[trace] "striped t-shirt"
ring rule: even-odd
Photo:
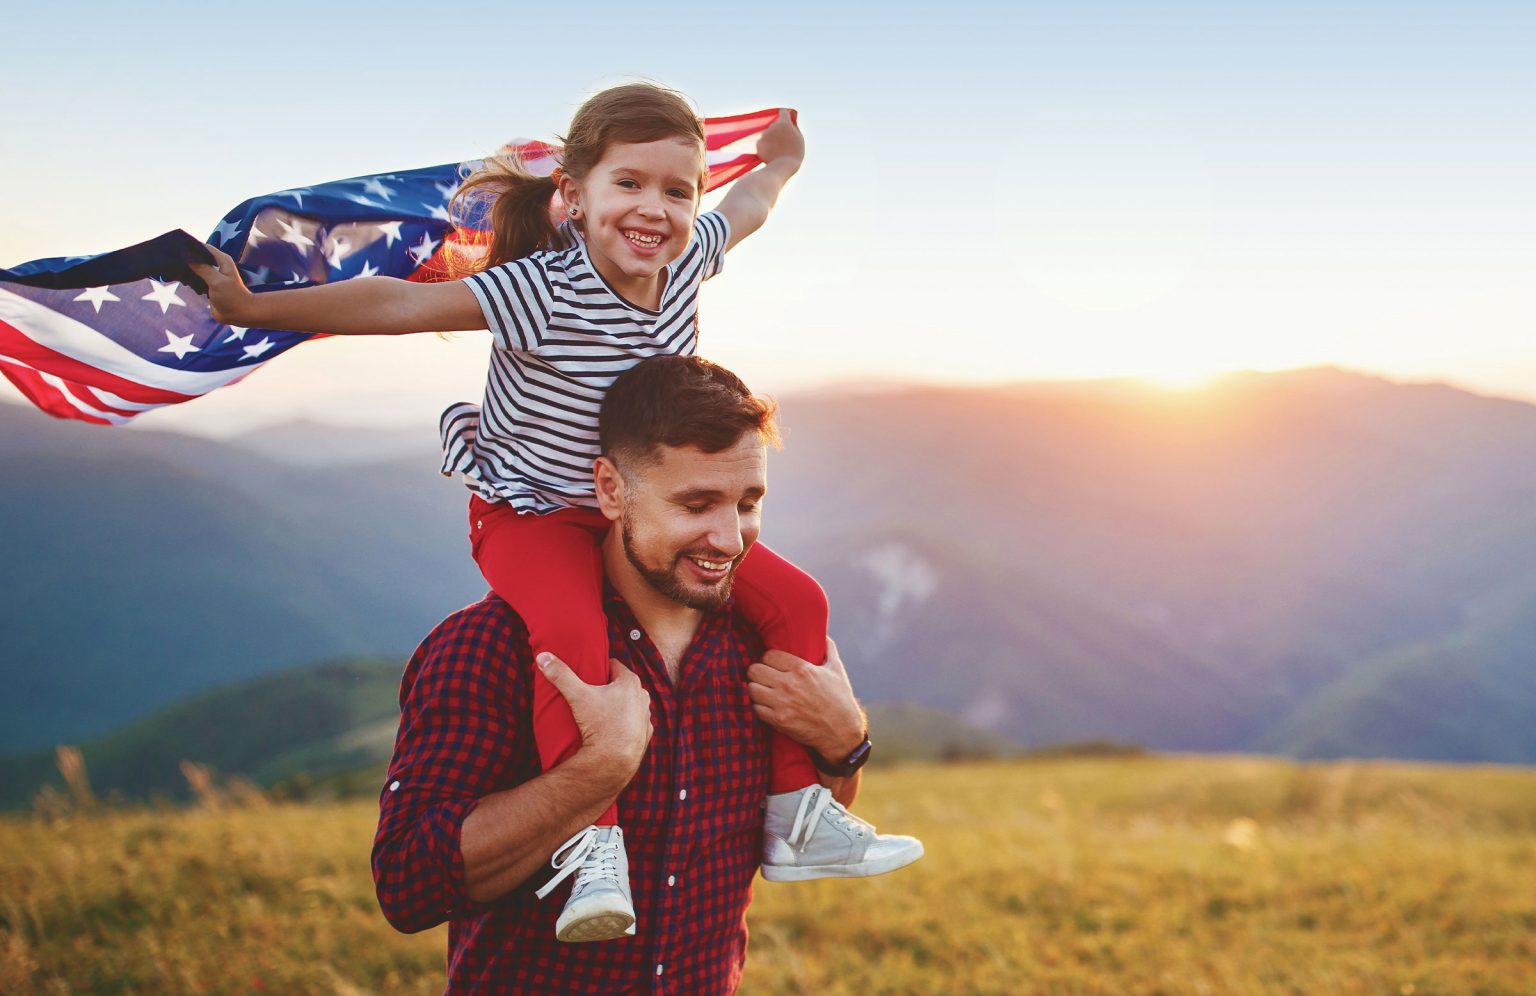
[[[619,374],[651,355],[693,355],[697,342],[696,315],[699,284],[721,271],[729,228],[723,215],[712,212],[697,217],[688,247],[665,270],[666,280],[657,311],[640,308],[617,294],[590,263],[583,244],[566,225],[561,225],[562,248],[537,252],[465,279],[478,300],[494,342],[482,406],[458,403],[444,411],[440,427],[444,451],[443,474],[461,473],[470,489],[488,501],[504,501],[523,512],[545,513],[572,506],[594,507],[592,465],[598,454],[598,413],[604,394]]]

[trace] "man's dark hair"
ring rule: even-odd
[[[599,420],[599,434],[602,453],[617,461],[650,463],[659,447],[695,446],[707,453],[717,453],[736,444],[748,432],[758,432],[767,444],[778,445],[775,423],[776,405],[771,399],[756,397],[738,377],[729,370],[695,356],[663,356],[646,359],[617,377],[602,403]]]

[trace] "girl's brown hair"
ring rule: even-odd
[[[529,174],[516,154],[502,153],[487,158],[463,183],[453,198],[453,217],[458,228],[489,227],[488,240],[465,239],[485,245],[486,253],[475,262],[458,257],[468,268],[478,270],[520,258],[548,246],[556,228],[550,216],[550,203],[558,188],[554,178]],[[702,120],[684,97],[674,91],[649,83],[631,83],[604,90],[584,102],[573,118],[560,155],[562,172],[578,182],[584,179],[613,142],[642,143],[672,138],[690,139],[699,142],[701,172],[698,190],[702,194],[708,174],[703,158],[704,138]],[[484,210],[486,216],[480,225],[469,225],[465,221]]]

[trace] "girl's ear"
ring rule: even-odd
[[[559,195],[567,210],[568,215],[572,220],[579,218],[582,205],[580,185],[569,176],[561,172],[557,189]]]

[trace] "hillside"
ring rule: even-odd
[[[1231,377],[1201,391],[1174,393],[1126,383],[837,392],[783,399],[784,449],[772,456],[764,539],[820,577],[833,598],[834,630],[866,702],[922,702],[1025,745],[1104,738],[1184,750],[1263,750],[1304,755],[1536,761],[1524,716],[1536,714],[1536,693],[1519,658],[1536,611],[1536,406],[1430,385],[1403,385],[1332,369]],[[96,736],[196,691],[328,656],[404,656],[433,623],[483,590],[463,547],[462,488],[436,476],[430,433],[366,435],[296,426],[223,445],[161,433],[69,426],[0,407],[0,460],[28,471],[0,479],[0,506],[16,554],[0,562],[0,621],[9,636],[0,667],[21,693],[0,706],[0,753]],[[392,457],[382,464],[324,459],[327,446]]]
[[[352,660],[291,669],[192,696],[109,735],[79,744],[93,791],[102,798],[141,801],[157,796],[184,801],[191,794],[180,763],[187,760],[210,768],[218,780],[241,776],[264,788],[303,775],[305,782],[372,796],[391,753],[399,718],[398,698],[403,660]],[[917,761],[953,757],[1002,757],[1019,752],[1011,742],[929,707],[909,704],[871,707],[870,722],[880,766],[892,760]],[[0,759],[0,810],[27,807],[44,784],[64,790],[53,750]]]

